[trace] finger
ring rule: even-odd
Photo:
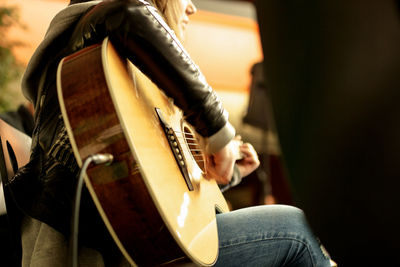
[[[236,150],[240,150],[240,146],[244,145],[243,144],[243,142],[240,135],[235,136],[232,140],[233,141],[232,143],[236,148]]]
[[[255,149],[253,147],[250,143],[244,143],[244,144],[240,146],[240,152],[247,156],[255,155],[256,153]]]
[[[219,162],[217,158],[212,155],[209,155],[206,159],[207,168],[206,177],[207,180],[213,179],[217,181],[217,183],[221,184],[225,184],[229,183],[230,180],[232,175],[233,169],[233,160],[232,162],[232,166],[226,163],[229,161],[225,161]]]
[[[241,135],[236,135],[234,138],[234,140],[242,140],[242,139]]]
[[[242,160],[239,162],[250,163],[255,163],[259,162],[258,155],[256,151],[250,147],[246,147],[248,148],[244,148],[241,152],[244,156]]]
[[[207,170],[205,178],[208,180],[214,180],[219,184],[225,184],[229,183],[229,180],[219,175],[214,167],[215,166],[210,166]]]

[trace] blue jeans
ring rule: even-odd
[[[321,267],[326,266],[330,266],[329,256],[324,253],[309,227],[307,223],[303,212],[299,209],[294,207],[281,205],[266,205],[242,209],[222,214],[217,214],[217,221],[219,237],[219,257],[215,266],[249,266],[253,267],[258,266],[316,266]]]

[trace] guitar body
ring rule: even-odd
[[[207,266],[215,264],[218,254],[218,237],[215,214],[217,210],[221,212],[227,211],[228,207],[215,182],[204,179],[204,168],[195,135],[190,126],[183,120],[181,111],[143,74],[136,68],[120,56],[106,38],[102,44],[89,47],[63,59],[59,66],[57,81],[58,93],[63,117],[78,164],[81,166],[88,156],[98,153],[110,153],[115,157],[111,165],[90,166],[87,171],[85,182],[106,225],[123,254],[132,265],[147,266],[161,265],[187,256],[197,264]],[[172,135],[166,134],[166,130],[173,131]]]

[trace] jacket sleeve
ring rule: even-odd
[[[235,131],[228,121],[228,116],[215,92],[214,92],[197,66],[191,59],[175,35],[162,18],[155,7],[143,0],[111,0],[102,2],[89,11],[80,19],[72,36],[70,45],[74,51],[100,41],[107,35],[119,52],[133,63],[170,97],[174,99],[174,103],[183,110],[186,120],[194,126],[197,132],[207,139],[207,149],[209,153],[216,152],[224,146],[233,138]]]

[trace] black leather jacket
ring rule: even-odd
[[[69,24],[53,36],[52,29],[60,24],[52,23],[46,37],[51,39],[42,51],[38,51],[29,66],[23,82],[24,94],[35,103],[35,126],[31,162],[19,171],[10,184],[17,204],[25,213],[50,225],[63,233],[68,233],[72,198],[76,182],[77,168],[60,113],[56,90],[56,70],[59,62],[63,57],[83,48],[102,41],[107,35],[118,50],[138,67],[169,96],[173,98],[176,105],[182,109],[187,119],[202,136],[207,137],[223,134],[222,143],[214,146],[214,150],[225,145],[234,135],[233,131],[226,130],[229,125],[226,113],[216,95],[176,38],[162,21],[160,16],[152,5],[144,1],[136,0],[116,0],[114,1],[104,1],[96,5],[85,5],[83,13],[75,12],[73,16],[59,16],[54,19]],[[83,205],[81,215],[92,219],[98,216],[88,194],[84,193],[87,199]],[[89,232],[94,229],[93,223],[81,232]],[[75,10],[82,3],[68,7]]]

